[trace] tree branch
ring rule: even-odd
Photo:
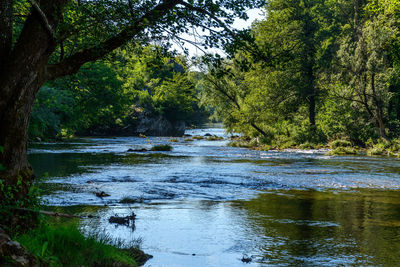
[[[55,32],[49,23],[49,22],[45,14],[41,9],[38,4],[37,4],[35,0],[29,0],[29,1],[36,12],[40,15],[42,24],[43,26],[47,31],[53,40],[55,40]]]
[[[233,37],[235,37],[235,34],[231,29],[230,30],[226,24],[214,15],[208,11],[199,7],[196,7],[188,3],[183,1],[179,1],[179,5],[180,4],[191,10],[193,10],[203,14],[211,18],[217,22],[218,22],[219,25]]]
[[[87,62],[94,61],[102,57],[108,53],[123,45],[135,36],[144,31],[147,27],[156,23],[159,19],[165,15],[179,3],[179,0],[171,0],[169,1],[164,1],[157,5],[150,11],[144,14],[143,16],[132,21],[131,26],[129,26],[116,35],[104,41],[97,45],[87,49],[79,51],[73,55],[56,64],[47,66],[46,80],[53,80],[60,77],[76,73],[83,64]]]

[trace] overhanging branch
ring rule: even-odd
[[[202,8],[198,7],[196,7],[188,3],[183,1],[179,1],[179,5],[180,4],[191,10],[196,11],[205,15],[211,18],[216,21],[219,25],[233,37],[235,37],[235,33],[221,20],[217,17],[208,11]]]
[[[38,4],[37,4],[35,0],[29,0],[29,1],[34,9],[39,15],[41,19],[42,24],[53,40],[55,40],[55,32],[49,23],[49,22],[45,14],[41,9]]]
[[[132,21],[131,25],[126,28],[116,35],[90,48],[79,51],[56,64],[47,66],[46,77],[47,80],[53,80],[60,77],[73,74],[77,72],[81,66],[87,62],[94,61],[101,58],[105,55],[126,43],[131,39],[144,31],[148,27],[154,24],[178,4],[181,2],[178,0],[171,0],[162,2],[146,13],[143,16]]]

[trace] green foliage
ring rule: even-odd
[[[9,185],[5,184],[4,180],[0,180],[0,217],[2,218],[1,223],[2,227],[4,227],[6,231],[13,233],[23,231],[33,226],[38,220],[38,213],[34,212],[22,212],[17,209],[24,208],[28,208],[34,210],[40,208],[40,202],[39,198],[40,192],[39,187],[35,185],[29,186],[29,191],[21,198],[21,192],[24,192],[26,188],[22,179],[19,179],[16,185]],[[19,222],[25,222],[25,225],[20,225]]]
[[[51,266],[113,266],[117,265],[132,266],[137,266],[135,259],[138,255],[131,252],[138,251],[134,248],[130,249],[122,249],[121,245],[114,242],[108,236],[99,234],[86,237],[78,230],[78,226],[74,223],[54,224],[49,224],[44,221],[36,228],[22,235],[17,236],[15,239],[45,263]]]
[[[146,116],[162,116],[173,122],[183,120],[190,124],[196,124],[204,122],[208,116],[203,108],[199,107],[195,85],[198,81],[198,77],[187,71],[185,58],[174,56],[161,48],[156,46],[141,47],[132,44],[123,49],[120,49],[103,61],[85,64],[77,74],[50,82],[39,90],[32,115],[29,128],[30,138],[51,139],[77,134],[84,135],[105,135],[122,133],[124,128],[137,125],[136,111],[140,110]]]
[[[358,150],[352,147],[347,147],[339,146],[328,152],[327,155],[333,156],[334,155],[354,155],[358,154]]]
[[[367,150],[367,154],[370,155],[382,155],[386,154],[385,148],[385,144],[381,143],[377,143],[379,144],[376,144],[371,148]]]
[[[350,147],[352,146],[351,142],[350,142],[346,140],[342,140],[338,139],[340,140],[335,140],[331,142],[330,147],[333,149],[340,147]]]
[[[274,147],[291,147],[303,144],[326,144],[327,140],[346,139],[356,146],[365,146],[368,140],[389,139],[398,138],[400,131],[400,6],[398,1],[360,1],[354,2],[334,0],[330,1],[318,1],[314,0],[296,1],[270,0],[266,6],[267,16],[253,25],[251,30],[257,46],[250,51],[237,52],[231,60],[225,60],[217,65],[208,66],[208,74],[204,76],[200,84],[203,103],[210,105],[215,112],[215,116],[221,119],[228,131],[241,133],[246,137],[260,137],[260,145],[264,144]]]
[[[74,116],[74,109],[73,107],[75,102],[72,92],[67,90],[60,90],[54,87],[43,86],[37,94],[33,111],[31,116],[29,128],[29,133],[31,138],[38,137],[42,139],[46,139],[50,138],[53,139],[59,136],[61,132],[62,122],[69,118]]]
[[[165,144],[163,145],[156,145],[151,148],[152,151],[170,151],[172,150],[172,146],[168,145],[169,144]]]

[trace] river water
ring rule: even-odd
[[[228,140],[214,141],[201,140],[187,141],[180,137],[177,142],[169,142],[169,138],[118,137],[114,138],[82,138],[66,143],[42,143],[32,144],[29,153],[29,159],[38,177],[43,177],[44,201],[51,206],[79,214],[96,216],[80,222],[84,232],[101,231],[128,244],[140,241],[142,250],[154,256],[145,266],[270,266],[304,265],[309,266],[379,265],[400,266],[400,159],[384,157],[337,157],[325,156],[326,151],[253,151],[248,149],[227,147]],[[108,218],[114,215],[130,215],[133,211],[136,215],[135,227],[110,224]],[[153,145],[168,143],[174,147],[171,152],[127,152],[128,149],[149,148]],[[187,130],[187,134],[196,135],[213,134],[226,137],[222,128]],[[94,194],[103,191],[111,196],[100,198]],[[119,201],[128,197],[132,203],[124,204]],[[242,262],[242,258],[249,259],[249,263]]]

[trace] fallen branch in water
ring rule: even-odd
[[[73,218],[94,218],[94,216],[92,215],[84,216],[74,215],[62,213],[47,211],[41,210],[37,210],[25,208],[22,208],[10,207],[11,209],[18,210],[22,211],[35,212],[46,215],[58,217]]]

